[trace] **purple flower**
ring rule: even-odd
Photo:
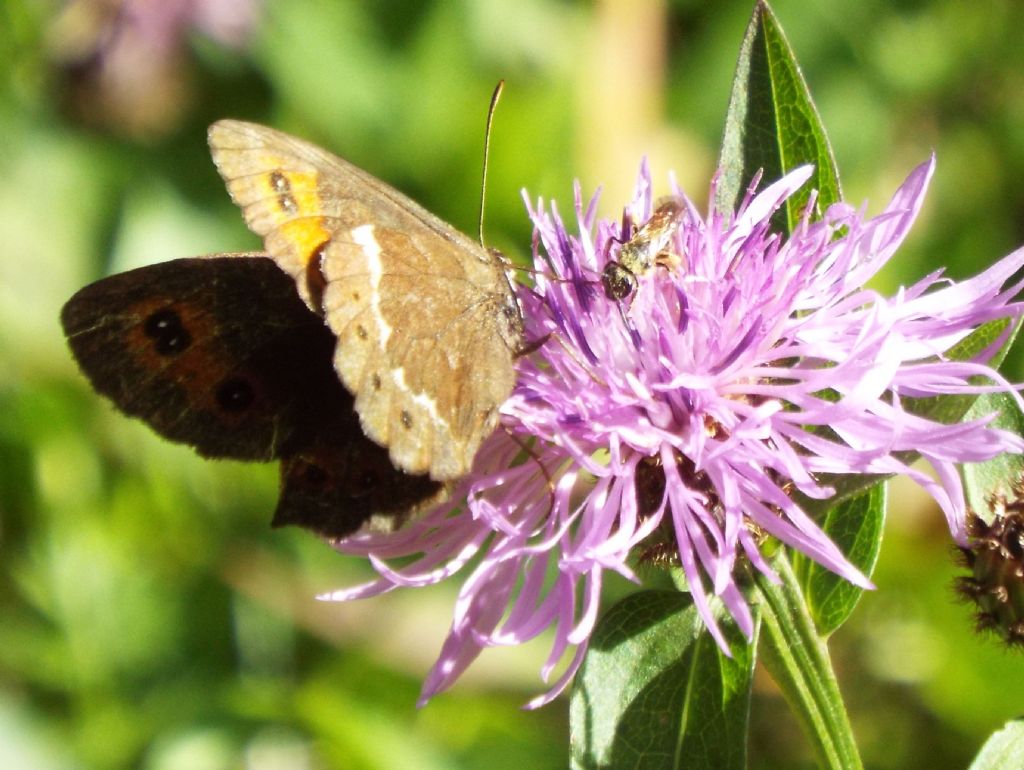
[[[176,125],[189,101],[189,69],[186,65],[189,35],[197,31],[226,47],[241,48],[253,34],[261,12],[262,0],[71,0],[49,30],[51,54],[66,73],[70,99],[76,113],[87,122],[100,124],[121,133],[149,139],[169,132]]]
[[[734,216],[704,215],[678,190],[673,191],[679,210],[666,255],[638,275],[636,289],[619,301],[608,299],[600,282],[602,270],[652,212],[651,181],[645,166],[623,225],[596,219],[596,195],[586,207],[576,186],[576,234],[570,234],[554,204],[528,206],[535,228],[536,287],[520,289],[527,339],[546,341],[520,362],[518,387],[503,409],[503,427],[487,442],[453,501],[395,534],[361,534],[337,545],[343,552],[367,555],[380,578],[324,598],[349,599],[438,582],[467,567],[449,635],[423,689],[421,703],[450,686],[485,646],[519,644],[553,627],[554,643],[542,673],[546,682],[560,669],[549,691],[528,705],[543,705],[564,688],[580,665],[596,618],[605,570],[636,580],[629,557],[669,553],[685,574],[694,602],[719,645],[728,650],[708,601],[717,596],[745,634],[752,633],[752,616],[734,577],[737,558],[777,580],[758,548],[767,533],[862,587],[871,586],[794,500],[794,491],[817,500],[835,494],[821,479],[828,474],[906,474],[926,489],[944,510],[956,540],[964,542],[965,503],[955,464],[986,460],[1002,452],[1024,452],[1024,439],[990,426],[988,418],[948,426],[911,413],[905,399],[1011,389],[987,363],[1010,331],[971,361],[948,360],[945,353],[986,321],[1020,318],[1024,305],[1011,301],[1022,284],[1005,284],[1024,263],[1022,248],[974,279],[956,284],[935,273],[887,298],[864,285],[894,254],[920,209],[935,159],[916,167],[882,214],[869,220],[846,204],[832,205],[818,223],[805,218],[787,240],[771,230],[771,216],[812,174],[803,167],[745,200]],[[934,477],[905,463],[908,450],[918,452],[934,469]]]

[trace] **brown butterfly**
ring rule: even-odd
[[[202,456],[281,462],[281,493],[272,525],[295,524],[329,537],[346,537],[368,523],[378,528],[394,528],[413,514],[440,501],[447,492],[439,481],[394,469],[386,451],[364,435],[349,392],[340,383],[332,365],[337,340],[320,317],[309,310],[298,295],[293,280],[262,254],[182,259],[129,271],[98,281],[77,292],[63,308],[61,320],[73,354],[97,391],[111,399],[126,414],[142,418],[164,438],[193,445]]]
[[[351,394],[365,434],[388,449],[394,465],[412,474],[428,473],[434,480],[445,481],[465,476],[482,441],[495,429],[501,407],[515,384],[514,358],[522,347],[522,319],[504,259],[473,241],[375,177],[314,145],[264,126],[224,119],[210,127],[209,140],[214,162],[251,230],[263,237],[266,251],[295,280],[308,307],[321,314],[337,338],[333,366]]]

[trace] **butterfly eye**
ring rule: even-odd
[[[167,308],[153,313],[146,320],[144,324],[144,331],[147,336],[154,340],[155,349],[160,355],[167,356],[178,354],[186,349],[191,345],[192,337],[182,324],[180,316],[174,310]]]
[[[242,377],[230,377],[221,382],[216,391],[216,401],[221,408],[228,412],[239,412],[248,409],[255,400],[255,392],[250,382]]]

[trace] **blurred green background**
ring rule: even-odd
[[[508,80],[494,130],[486,223],[489,242],[521,258],[531,243],[519,189],[571,205],[571,183],[604,184],[603,213],[616,216],[645,153],[664,192],[669,168],[701,204],[714,166],[736,53],[751,10],[750,0],[653,2],[265,0],[4,1],[0,16],[0,567],[0,768],[555,768],[567,765],[566,700],[531,714],[517,708],[542,688],[536,673],[547,650],[543,639],[521,649],[488,651],[454,689],[416,711],[415,697],[449,624],[455,584],[342,605],[316,603],[314,594],[365,579],[367,570],[300,531],[269,531],[277,480],[274,468],[199,461],[187,448],[165,444],[91,393],[66,351],[57,320],[60,306],[77,288],[110,272],[181,256],[256,247],[207,158],[205,127],[227,115],[268,123],[321,143],[395,185],[467,232],[475,233],[484,114],[495,81]],[[967,277],[1024,242],[1024,39],[1017,2],[777,2],[773,6],[795,49],[832,139],[848,200],[877,212],[910,168],[936,150],[939,169],[920,221],[879,288],[890,290],[944,264],[954,277]],[[951,545],[942,517],[916,489],[895,490],[877,585],[831,644],[866,762],[872,768],[964,768],[988,733],[1024,709],[1024,658],[972,633],[968,609],[953,603]],[[751,768],[810,767],[807,747],[767,677],[757,677]],[[1018,382],[1024,370],[1016,357],[1006,371]]]

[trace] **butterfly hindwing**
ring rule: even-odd
[[[282,491],[275,523],[296,523],[333,538],[353,533],[372,517],[399,523],[407,514],[441,497],[442,486],[423,476],[413,476],[393,468],[385,450],[362,434],[351,396],[336,377],[332,364],[336,339],[320,317],[310,311],[298,297],[294,282],[272,261],[260,255],[231,255],[177,260],[122,273],[91,284],[75,294],[62,310],[62,323],[73,353],[94,387],[127,414],[141,418],[167,439],[192,445],[203,456],[255,460],[282,459]]]

